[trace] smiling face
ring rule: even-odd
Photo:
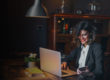
[[[80,35],[78,37],[81,43],[85,46],[87,45],[89,38],[89,33],[85,30],[81,30]]]

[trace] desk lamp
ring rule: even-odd
[[[46,16],[46,11],[45,13],[46,8],[44,8],[44,5],[43,7],[40,0],[35,0],[34,3],[29,9],[26,14],[26,17],[29,17],[40,16],[38,17],[42,16]]]

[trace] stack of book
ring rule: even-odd
[[[26,76],[31,77],[41,78],[45,78],[46,77],[43,72],[43,70],[42,72],[39,68],[35,67],[32,67],[34,68],[26,68],[25,71]]]

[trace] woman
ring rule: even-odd
[[[82,69],[80,68],[85,67],[85,72],[88,72],[95,76],[95,78],[96,80],[101,79],[102,79],[103,73],[104,72],[103,69],[103,55],[104,57],[103,52],[101,46],[101,45],[95,42],[94,43],[95,37],[96,29],[91,22],[87,21],[82,21],[75,27],[77,28],[76,31],[76,35],[77,41],[79,44],[79,46],[71,52],[69,56],[66,57],[62,63],[62,68],[66,68],[68,63],[74,59],[75,57],[76,59],[76,64],[77,70],[77,74],[81,74],[84,72],[80,70]]]

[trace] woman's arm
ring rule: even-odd
[[[103,76],[104,70],[104,54],[102,48],[100,44],[96,44],[98,45],[94,46],[94,50],[95,60],[95,69],[93,73],[98,77],[99,77]]]
[[[74,58],[77,53],[77,48],[76,48],[72,51],[70,51],[72,52],[61,61],[63,62],[71,62]]]
[[[77,48],[73,50],[70,54],[71,55],[66,56],[63,60],[62,58],[62,66],[61,64],[62,69],[65,69],[69,67],[67,67],[68,65],[74,58],[77,53]]]

